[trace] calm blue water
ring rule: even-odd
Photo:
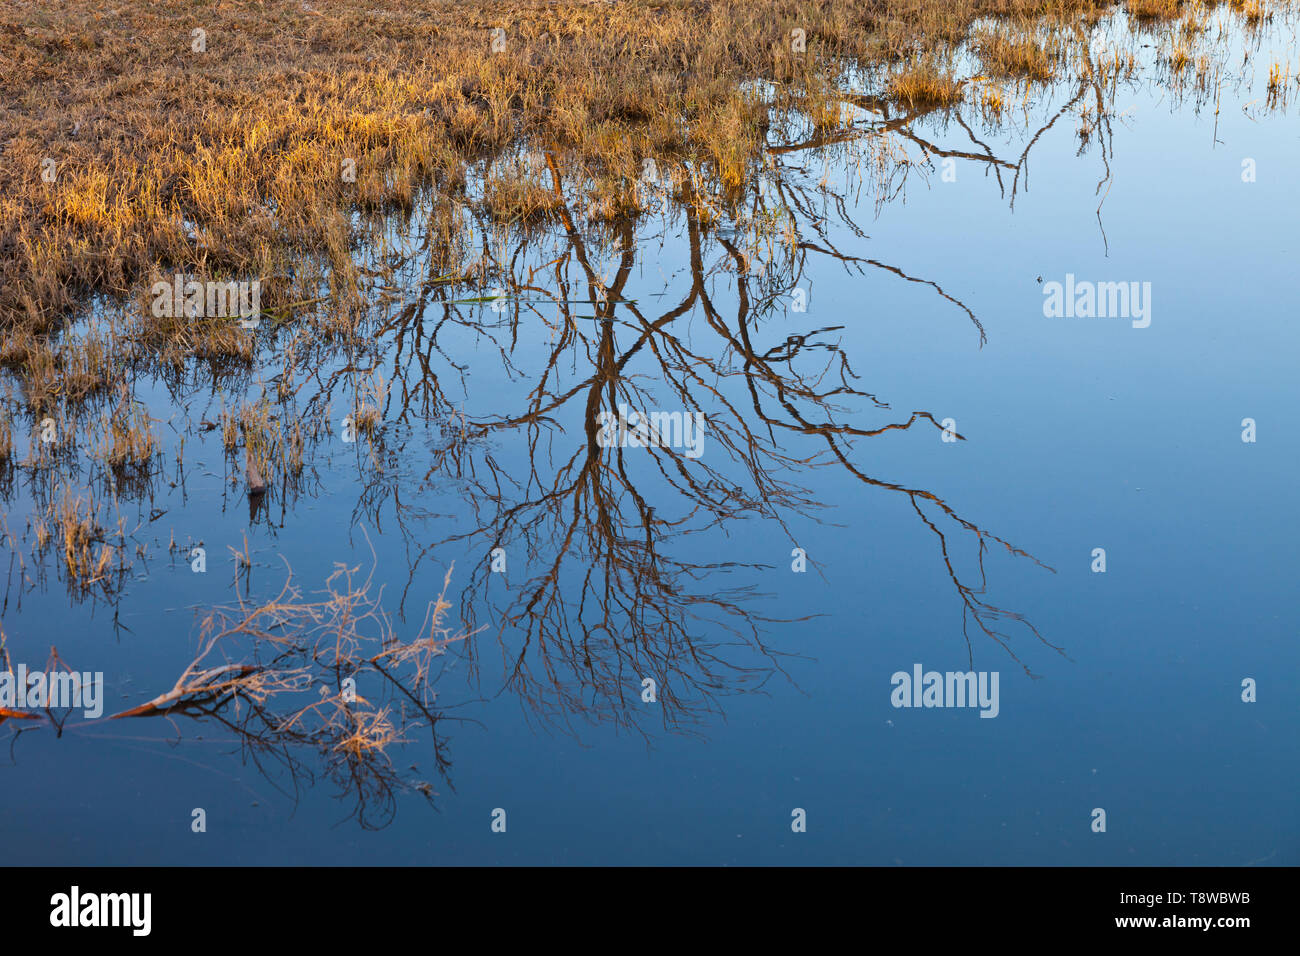
[[[912,168],[896,198],[877,207],[858,160],[874,147],[776,154],[802,248],[741,291],[718,234],[705,231],[692,264],[692,218],[671,204],[650,211],[630,244],[592,232],[575,244],[559,225],[531,238],[521,260],[550,266],[501,314],[482,303],[424,304],[375,335],[387,390],[380,454],[369,440],[322,443],[299,495],[277,489],[251,525],[241,488],[229,484],[217,434],[191,427],[219,407],[199,381],[173,389],[142,376],[135,391],[159,420],[186,408],[185,481],[121,506],[143,548],[118,602],[72,600],[52,569],[23,587],[12,564],[2,622],[12,660],[42,665],[52,644],[73,668],[105,672],[108,715],[166,691],[196,652],[195,610],[236,600],[231,547],[252,552],[251,594],[274,594],[288,565],[310,591],[340,562],[370,567],[398,633],[415,635],[448,570],[453,623],[483,629],[438,660],[440,775],[426,726],[392,754],[402,777],[431,783],[434,806],[408,790],[368,829],[330,780],[295,783],[277,764],[260,772],[245,739],[210,720],[69,721],[64,732],[26,731],[7,743],[0,796],[0,832],[10,863],[1294,864],[1299,862],[1296,591],[1297,330],[1293,292],[1300,136],[1293,115],[1263,108],[1258,77],[1198,106],[1152,83],[1119,84],[1109,134],[1094,134],[1081,152],[1076,111],[1035,136],[1078,90],[1066,84],[995,129],[963,110],[973,133],[1004,161],[1003,188],[982,161]],[[651,412],[697,407],[708,418],[700,457],[589,447],[590,411],[624,402]],[[891,707],[891,674],[924,670],[999,672],[999,710]],[[1151,283],[1151,318],[1044,318],[1042,284],[1077,279]],[[587,298],[585,263],[625,285],[609,323],[578,302],[567,334],[544,296]],[[982,152],[956,121],[936,113],[909,129],[941,149]],[[165,552],[170,536],[208,548],[206,575]],[[22,483],[5,504],[9,531],[19,535],[32,503]],[[852,435],[908,422],[914,411],[949,420],[966,441],[948,441],[929,419],[876,435]],[[323,366],[304,394],[328,391],[337,410],[350,393]],[[507,573],[489,571],[493,546],[505,548]],[[917,142],[894,137],[914,163],[925,163]],[[642,678],[658,682],[659,701],[642,703]],[[207,832],[191,833],[192,809],[206,809]],[[806,810],[807,832],[791,832],[793,809]],[[1243,679],[1257,681],[1257,702],[1241,701]],[[1106,833],[1091,831],[1093,808],[1106,810]],[[506,810],[506,833],[491,831],[493,809]],[[1105,548],[1106,573],[1092,572],[1094,548]],[[1241,441],[1244,418],[1256,420],[1256,442]],[[1242,182],[1242,159],[1255,160],[1256,181]],[[805,550],[807,571],[792,570],[792,549]]]

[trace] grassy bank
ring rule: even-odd
[[[198,3],[13,0],[0,13],[0,82],[7,92],[0,116],[0,306],[5,322],[39,335],[93,291],[124,297],[158,269],[262,278],[271,309],[304,297],[316,278],[290,266],[303,249],[321,254],[341,288],[348,285],[349,211],[409,206],[421,183],[453,195],[463,183],[465,162],[525,139],[599,170],[603,184],[592,197],[593,215],[613,218],[637,207],[636,182],[644,158],[688,155],[711,165],[723,182],[737,188],[758,151],[767,109],[749,82],[759,78],[829,122],[847,68],[906,65],[891,90],[914,104],[940,102],[961,93],[941,58],[980,15],[996,15],[1013,24],[1047,12],[1078,29],[1109,7],[1089,0],[959,0],[954,3],[762,0],[495,3],[436,0],[355,0]],[[981,40],[999,71],[1046,77],[1050,56],[1017,29]],[[548,191],[508,177],[493,191],[497,213],[506,218],[546,214]]]

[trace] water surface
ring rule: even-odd
[[[25,472],[7,485],[4,631],[11,660],[41,666],[53,645],[74,669],[105,672],[107,717],[167,690],[197,653],[199,620],[214,606],[274,596],[289,572],[308,596],[341,564],[357,568],[403,640],[418,636],[445,581],[448,626],[471,634],[437,658],[435,722],[388,688],[409,736],[371,778],[224,705],[211,713],[26,728],[7,743],[0,827],[10,863],[1294,864],[1300,861],[1294,600],[1296,415],[1294,273],[1300,131],[1286,109],[1268,109],[1257,72],[1286,37],[1229,34],[1224,46],[1259,50],[1245,68],[1234,55],[1218,91],[1176,90],[1154,52],[1121,24],[1108,29],[1145,57],[1139,76],[1106,89],[1063,80],[992,122],[972,105],[920,114],[860,110],[849,133],[827,144],[794,119],[774,125],[766,167],[754,170],[743,202],[710,218],[660,192],[658,205],[634,223],[588,225],[575,182],[565,218],[525,231],[467,223],[486,265],[480,291],[440,284],[421,256],[421,213],[392,225],[388,247],[408,260],[368,350],[346,357],[301,346],[294,414],[323,426],[301,479],[277,483],[251,519],[238,465],[198,422],[217,419],[222,399],[202,369],[134,380],[170,457],[144,488],[117,489],[135,557],[111,593],[71,593],[55,560],[33,564],[22,530],[42,492]],[[924,670],[999,672],[999,710],[892,707],[891,674]],[[1076,280],[1150,283],[1150,326],[1136,329],[1129,317],[1045,318],[1043,286]],[[595,414],[622,406],[647,412],[699,411],[707,420],[699,448],[601,448]],[[380,429],[346,443],[337,424],[358,389],[383,381]],[[246,387],[255,398],[286,360],[280,338]],[[193,573],[188,553],[197,542],[207,550],[207,573]],[[206,810],[207,832],[191,832],[193,809]],[[1107,811],[1106,833],[1092,832],[1093,808]],[[806,810],[807,832],[791,832],[794,809]],[[1257,682],[1257,702],[1241,701],[1244,679]]]

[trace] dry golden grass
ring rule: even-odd
[[[1125,8],[1130,16],[1140,21],[1161,20],[1175,19],[1181,16],[1184,0],[1125,0]]]
[[[1258,23],[1268,18],[1270,15],[1265,3],[1260,0],[1246,0],[1238,5],[1242,15],[1248,23]]]
[[[71,585],[84,589],[106,580],[116,549],[103,541],[104,532],[96,520],[96,510],[93,503],[65,488],[62,498],[52,506],[52,518],[63,546],[64,565]]]
[[[1266,98],[1270,108],[1277,108],[1284,107],[1289,99],[1293,78],[1290,63],[1284,64],[1275,61],[1270,65],[1266,91]]]
[[[306,443],[300,422],[295,421],[286,437],[285,450],[285,461],[286,467],[290,473],[296,475],[301,473],[305,466],[305,453]]]
[[[978,104],[982,115],[990,122],[998,123],[1009,104],[1006,94],[1002,87],[992,82],[984,82],[979,88]]]
[[[6,410],[0,407],[0,467],[9,464],[13,458],[13,441],[12,424]]]
[[[382,420],[382,409],[387,393],[386,385],[381,377],[366,379],[359,383],[352,416],[356,432],[360,434],[371,434],[378,428]]]
[[[1014,33],[1010,34],[1000,29],[985,29],[977,32],[973,38],[975,48],[986,70],[993,75],[1003,77],[1025,77],[1044,82],[1052,78],[1057,57],[1031,36]]]
[[[954,77],[945,64],[934,58],[926,57],[909,63],[891,79],[889,87],[890,95],[909,109],[923,110],[955,104],[962,100],[964,83]]]
[[[114,8],[93,0],[10,0],[0,12],[0,85],[17,92],[0,109],[0,318],[43,335],[92,291],[127,298],[160,272],[205,278],[260,278],[264,307],[272,312],[318,294],[313,284],[327,274],[337,297],[354,295],[347,210],[410,208],[423,187],[450,198],[464,185],[466,162],[530,142],[600,171],[610,183],[635,180],[645,156],[693,155],[713,163],[722,181],[737,185],[758,153],[765,111],[743,84],[765,78],[778,90],[829,89],[845,62],[872,64],[929,53],[959,41],[977,15],[1040,13],[1041,0],[960,0],[950,3],[850,0],[829,4],[791,0],[674,0],[470,2],[466,0],[334,0],[311,14],[296,0],[209,4],[125,0]],[[143,332],[158,354],[249,360],[251,337],[227,324],[198,330],[150,317]],[[493,214],[512,221],[545,215],[553,206],[541,189],[500,179],[485,197]],[[911,103],[947,101],[957,93],[949,78],[911,71],[894,86]],[[606,218],[635,207],[635,193],[607,188],[594,207]],[[1094,15],[1108,6],[1093,0],[1059,0],[1048,7],[1063,15]],[[306,251],[324,260],[321,273],[295,268]],[[493,29],[504,30],[504,49],[493,52]],[[793,29],[805,31],[803,50],[792,39]]]
[[[245,474],[251,486],[259,485],[264,489],[275,473],[274,463],[278,459],[281,444],[279,422],[274,419],[270,401],[264,395],[257,403],[245,405],[241,408],[237,424],[239,435],[245,450]]]
[[[502,222],[532,224],[555,219],[564,207],[563,201],[543,178],[544,173],[533,164],[521,158],[498,170],[485,182],[483,202],[495,220]]]
[[[109,466],[118,469],[146,465],[158,451],[158,443],[152,432],[147,411],[141,407],[123,405],[105,421],[105,441],[100,456]]]

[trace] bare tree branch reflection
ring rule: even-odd
[[[875,259],[844,254],[830,242],[799,239],[800,223],[824,236],[814,188],[775,162],[767,169],[773,181],[732,203],[737,228],[720,228],[707,211],[721,200],[698,193],[704,177],[688,170],[673,180],[671,199],[688,253],[684,287],[655,312],[628,297],[635,271],[646,259],[645,242],[631,217],[594,230],[579,215],[581,187],[547,156],[560,231],[536,236],[520,230],[508,259],[494,258],[492,243],[482,243],[479,271],[511,294],[507,313],[471,312],[452,301],[450,289],[431,283],[382,330],[398,346],[387,356],[387,374],[398,386],[388,416],[395,424],[431,420],[439,426],[417,488],[454,485],[475,515],[468,528],[428,542],[402,523],[414,513],[395,487],[387,499],[409,544],[412,583],[422,563],[457,543],[477,556],[459,604],[467,627],[488,616],[498,639],[502,690],[518,694],[541,720],[573,729],[576,716],[638,729],[648,712],[668,727],[687,731],[728,693],[760,691],[772,677],[784,675],[787,655],[769,640],[772,625],[810,617],[779,618],[752,584],[724,588],[722,576],[771,568],[751,553],[703,555],[717,536],[758,520],[790,542],[774,559],[798,544],[800,523],[819,520],[823,509],[805,480],[815,469],[838,468],[867,487],[906,496],[923,526],[935,535],[948,578],[961,603],[968,656],[973,660],[972,634],[983,634],[1031,671],[1014,646],[1010,623],[1057,652],[1026,619],[985,599],[985,557],[990,546],[1045,567],[1022,549],[975,524],[931,491],[870,476],[858,462],[860,441],[939,422],[925,409],[890,422],[866,419],[889,405],[863,387],[832,326],[800,324],[799,316],[777,313],[816,255],[859,269],[871,265],[925,286],[966,313],[984,340],[984,330],[971,310],[937,284]],[[666,444],[631,450],[599,442],[599,415],[616,416],[620,407],[705,414],[711,452],[696,459]],[[441,334],[470,332],[500,353],[506,379],[523,392],[514,409],[485,413],[483,397],[471,392],[472,415],[450,395],[465,388],[462,366],[435,363]],[[797,232],[789,241],[768,243],[761,259],[740,204],[749,202],[750,222],[768,213],[778,201]],[[543,319],[552,337],[531,370],[525,338],[530,318]],[[970,537],[977,580],[969,583],[958,569],[954,534]],[[638,706],[644,677],[657,680],[661,704],[657,711]],[[498,548],[509,556],[511,574],[493,574],[489,557]],[[464,648],[482,678],[487,662],[480,647]],[[713,291],[720,281],[729,285],[725,301]]]
[[[459,550],[471,557],[456,599],[446,599],[450,571],[411,640],[398,639],[375,576],[341,564],[314,598],[289,579],[269,600],[250,598],[247,578],[234,606],[214,609],[202,620],[197,654],[169,690],[116,716],[213,723],[234,735],[244,756],[295,796],[319,774],[332,783],[364,826],[384,826],[405,790],[433,797],[432,783],[411,780],[392,762],[395,745],[429,736],[436,775],[446,781],[451,765],[438,723],[449,718],[433,687],[454,644],[476,682],[518,697],[530,718],[575,732],[588,720],[649,735],[647,724],[692,733],[734,693],[763,693],[799,648],[788,636],[816,614],[770,594],[809,525],[831,514],[827,489],[907,501],[957,603],[969,664],[985,639],[1033,676],[1026,647],[1062,651],[1024,617],[988,598],[987,555],[1005,554],[1051,571],[1031,554],[975,522],[934,490],[879,475],[868,463],[872,441],[944,428],[926,408],[898,412],[864,382],[840,324],[790,308],[795,295],[830,268],[857,277],[881,273],[906,283],[986,343],[987,330],[956,289],[873,254],[858,211],[902,196],[909,175],[936,156],[981,164],[1012,204],[1027,185],[1030,152],[1062,117],[1094,98],[1097,136],[1107,184],[1113,140],[1100,71],[1087,69],[1061,106],[1032,131],[1019,157],[1002,158],[976,133],[977,118],[956,111],[904,110],[880,98],[844,92],[842,100],[870,117],[839,126],[777,124],[741,188],[726,187],[706,161],[667,161],[658,180],[620,183],[628,199],[617,216],[592,214],[593,174],[552,148],[529,156],[549,203],[543,224],[494,217],[476,180],[436,184],[439,197],[394,228],[381,247],[354,250],[377,307],[367,326],[342,331],[315,317],[271,326],[256,360],[198,362],[157,373],[167,395],[190,412],[189,434],[223,433],[222,507],[243,508],[241,477],[258,447],[270,487],[248,522],[272,536],[295,519],[297,500],[327,493],[330,477],[356,470],[352,521],[402,542],[407,577],[396,610],[399,626],[417,617],[428,567]],[[623,420],[625,410],[704,416],[708,451],[698,456],[672,441],[631,448],[603,441],[602,421]],[[129,480],[105,472],[94,479],[154,519],[161,472],[152,458]],[[354,443],[334,441],[340,419],[359,423],[365,410],[375,419]],[[29,470],[37,513],[53,513],[59,501]],[[123,543],[95,583],[124,581]],[[106,544],[107,518],[88,522],[84,543]],[[840,161],[834,178],[800,164],[833,156]],[[178,454],[172,488],[185,501],[187,474]],[[657,684],[658,708],[642,707],[643,679]],[[952,121],[969,142],[946,144]],[[520,156],[484,157],[486,171]]]

